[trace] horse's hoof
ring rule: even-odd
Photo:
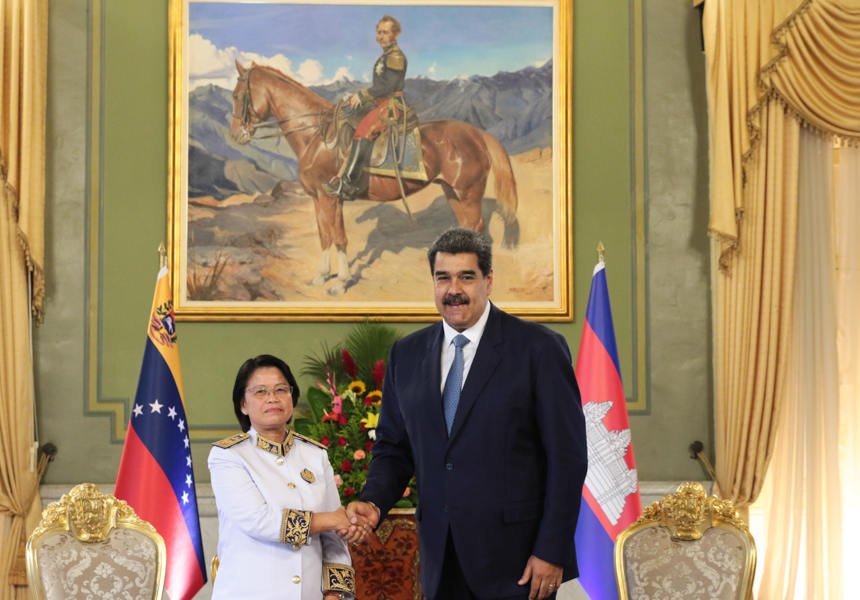
[[[338,278],[328,291],[329,296],[338,296],[346,292],[346,283]]]
[[[315,286],[323,286],[326,281],[326,276],[324,275],[319,275],[313,279],[310,283],[310,285]]]

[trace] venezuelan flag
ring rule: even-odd
[[[618,534],[641,515],[642,509],[615,337],[604,264],[602,258],[595,268],[575,371],[581,393],[586,422],[588,453],[588,472],[583,492],[583,502],[576,531],[576,543],[580,575],[579,582],[591,600],[617,600],[618,594],[613,563],[614,544]]]
[[[128,502],[141,518],[151,523],[164,539],[167,550],[166,581],[165,587],[171,600],[190,600],[206,582],[206,575],[182,383],[171,292],[167,266],[159,271],[148,328],[144,357],[116,484],[115,496]]]

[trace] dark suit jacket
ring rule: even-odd
[[[564,567],[564,581],[578,577],[574,537],[587,465],[586,435],[581,400],[566,342],[562,336],[541,325],[521,320],[493,306],[463,389],[450,437],[446,431],[441,395],[441,347],[443,331],[441,322],[405,337],[393,346],[386,374],[381,412],[368,478],[360,498],[378,505],[383,519],[416,473],[419,498],[418,512],[421,581],[427,596],[434,597],[438,588],[449,527],[467,583],[478,596],[510,597],[529,589],[516,585],[531,554]]]

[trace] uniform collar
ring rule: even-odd
[[[285,439],[282,443],[276,443],[267,439],[260,434],[254,431],[256,438],[256,447],[268,453],[281,457],[286,456],[294,444],[294,436],[292,430],[287,430],[287,435]]]
[[[387,54],[394,51],[399,49],[397,42],[395,41],[390,45],[383,50],[383,54]]]

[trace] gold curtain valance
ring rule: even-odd
[[[711,207],[710,234],[721,241],[721,266],[727,267],[731,259],[730,250],[736,249],[739,236],[739,223],[745,211],[743,198],[748,164],[759,147],[768,101],[777,99],[793,118],[824,133],[854,141],[860,137],[860,90],[856,75],[860,70],[860,0],[771,0],[764,2],[741,0],[706,0],[703,24],[708,66],[709,123],[711,154]]]
[[[788,107],[796,118],[826,134],[839,136],[854,144],[860,141],[860,28],[860,7],[824,0],[809,0],[774,32],[772,38],[779,51],[777,57],[763,67],[760,83],[765,92],[775,96]]]

